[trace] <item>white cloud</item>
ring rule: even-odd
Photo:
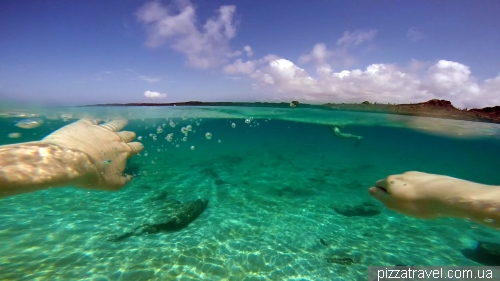
[[[251,61],[243,62],[240,58],[233,63],[234,64],[227,65],[224,67],[224,71],[229,74],[250,74],[254,72],[255,68],[255,62]]]
[[[268,97],[283,100],[295,99],[318,103],[329,102],[361,102],[367,100],[372,102],[387,103],[411,103],[422,102],[436,98],[449,100],[458,108],[484,107],[500,104],[500,74],[496,77],[480,83],[472,76],[468,66],[454,61],[440,60],[434,63],[411,60],[407,66],[403,67],[393,64],[372,64],[363,69],[334,69],[332,61],[344,60],[343,66],[356,59],[349,53],[362,43],[371,41],[376,34],[376,30],[346,32],[337,42],[337,47],[329,50],[324,43],[316,44],[310,53],[299,57],[299,63],[313,63],[316,72],[313,76],[290,60],[274,55],[268,55],[260,59],[244,61],[239,59],[224,67],[224,72],[231,74],[241,74],[246,75],[254,81],[251,86],[255,90],[270,92],[274,96]]]
[[[328,49],[324,43],[319,43],[315,45],[309,54],[304,55],[299,58],[299,63],[313,63],[317,66],[321,66],[322,70],[319,70],[318,74],[326,70],[325,66],[333,62],[337,65],[340,65],[345,67],[353,65],[356,60],[349,52],[361,44],[372,41],[377,34],[377,30],[371,30],[367,31],[359,30],[352,31],[354,32],[345,31],[343,36],[337,40],[337,46],[333,49]]]
[[[243,61],[242,59],[238,59],[231,64],[224,66],[223,71],[228,74],[245,74],[250,75],[255,72],[257,68],[269,63],[270,62],[275,60],[280,59],[280,57],[273,55],[268,55],[258,60],[252,60],[244,62]]]
[[[480,86],[471,75],[468,66],[456,62],[441,60],[430,66],[425,72],[415,72],[411,66],[403,68],[393,64],[373,64],[363,69],[358,69],[335,71],[328,65],[318,66],[316,70],[318,74],[314,77],[291,61],[284,59],[276,59],[258,68],[248,76],[257,82],[252,87],[260,90],[267,89],[283,99],[297,98],[311,102],[361,102],[367,100],[372,102],[387,103],[408,103],[421,102],[436,98],[450,100],[456,107],[463,108],[482,107],[500,103],[500,75],[493,79],[487,80]]]
[[[324,64],[328,58],[332,55],[332,51],[328,51],[325,44],[323,43],[319,43],[314,46],[313,49],[310,54],[304,55],[299,58],[299,62],[303,63],[312,62],[316,63],[317,64]]]
[[[157,82],[161,80],[161,78],[157,77],[153,77],[147,76],[141,75],[143,76],[139,76],[139,79],[152,83]]]
[[[145,90],[144,95],[146,98],[157,99],[162,99],[167,97],[167,94],[162,94],[158,92],[150,91],[146,91]]]
[[[423,33],[416,28],[410,28],[407,32],[406,37],[410,40],[414,42],[416,42],[424,38],[426,38],[425,37],[424,33]]]
[[[247,56],[252,56],[253,54],[252,48],[251,47],[247,45],[247,46],[244,47],[244,51],[246,52]]]
[[[200,30],[196,24],[197,21],[195,11],[195,7],[187,0],[185,1],[176,1],[172,6],[165,6],[158,2],[150,2],[141,7],[136,13],[138,20],[145,25],[148,36],[146,43],[147,46],[154,48],[167,43],[175,50],[186,55],[187,59],[186,64],[192,67],[199,68],[207,68],[216,66],[226,62],[228,57],[240,55],[240,51],[232,52],[228,42],[236,35],[236,28],[233,18],[236,8],[235,6],[221,6],[217,12],[217,16],[207,20]]]
[[[353,32],[345,31],[343,37],[337,40],[337,45],[342,46],[346,46],[346,47],[359,45],[360,44],[364,42],[368,42],[372,40],[376,35],[377,34],[377,30],[373,30],[365,31],[361,30],[357,30]]]
[[[485,80],[485,82],[482,88],[484,96],[481,98],[489,101],[489,106],[493,106],[500,105],[500,74],[494,78]]]

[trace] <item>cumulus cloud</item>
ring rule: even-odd
[[[162,99],[167,97],[167,94],[162,94],[158,92],[150,91],[146,91],[145,90],[144,95],[146,98],[155,99]]]
[[[253,54],[252,48],[251,47],[247,45],[247,46],[244,47],[244,51],[246,52],[247,56],[252,56]]]
[[[352,65],[357,60],[349,53],[355,48],[363,43],[369,42],[373,40],[377,33],[377,30],[370,30],[366,31],[362,30],[356,30],[352,32],[346,31],[342,37],[337,40],[337,46],[332,49],[328,49],[324,43],[319,43],[315,45],[310,53],[302,56],[299,59],[299,63],[312,63],[324,69],[319,71],[324,71],[325,65],[331,64],[332,60],[337,64],[347,67]]]
[[[238,59],[224,67],[224,72],[234,75],[238,74],[245,75],[254,81],[252,85],[253,90],[268,91],[275,96],[269,98],[285,100],[295,99],[321,103],[326,102],[361,102],[367,100],[372,102],[387,103],[412,103],[421,102],[436,98],[449,100],[458,108],[466,108],[500,105],[500,76],[480,82],[473,76],[469,67],[461,63],[447,60],[440,60],[436,62],[424,62],[416,60],[412,60],[405,66],[383,63],[369,65],[364,69],[335,69],[331,62],[336,58],[350,57],[350,51],[361,44],[372,40],[376,34],[376,30],[347,32],[338,40],[336,48],[330,49],[323,43],[316,44],[310,53],[299,57],[299,63],[312,63],[315,68],[315,73],[311,74],[290,60],[274,55],[268,55],[260,59],[250,60],[245,61]]]
[[[258,60],[253,60],[245,61],[245,63],[242,59],[238,59],[231,64],[224,66],[223,71],[229,74],[244,74],[251,75],[255,72],[258,67],[262,67],[270,62],[281,58],[275,55],[268,55]]]
[[[257,78],[261,85],[272,85],[277,93],[286,93],[299,95],[308,100],[322,102],[360,102],[365,100],[383,103],[404,103],[421,102],[435,98],[450,100],[456,106],[460,108],[482,107],[500,104],[500,76],[486,80],[482,85],[478,84],[467,66],[457,62],[441,60],[434,64],[424,73],[416,73],[393,64],[373,64],[364,69],[344,70],[335,72],[330,69],[326,71],[317,71],[324,74],[313,77],[290,61],[282,59],[270,63],[266,70],[258,70],[252,77]]]
[[[244,62],[240,59],[237,60],[231,64],[224,67],[224,71],[229,74],[250,74],[254,72],[255,70],[255,62],[251,61],[248,61]]]
[[[410,40],[414,42],[416,42],[424,38],[426,38],[425,37],[424,33],[423,33],[416,28],[410,28],[407,32],[406,37]]]
[[[299,58],[299,62],[303,63],[312,62],[316,63],[317,64],[324,64],[328,58],[332,55],[333,51],[328,51],[326,45],[323,43],[319,43],[314,46],[310,54],[308,54],[304,55]]]
[[[197,25],[197,20],[194,6],[187,0],[185,1],[176,1],[170,6],[165,6],[156,1],[147,3],[140,8],[136,14],[139,21],[144,24],[147,32],[147,38],[146,45],[152,48],[158,47],[164,44],[168,44],[173,49],[185,55],[187,59],[186,64],[192,67],[204,69],[220,65],[226,61],[228,57],[241,55],[240,51],[232,52],[228,42],[236,35],[236,25],[233,19],[236,7],[231,5],[227,6],[222,6],[217,10],[217,15],[207,20],[200,29]]]

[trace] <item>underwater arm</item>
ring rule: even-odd
[[[120,189],[132,180],[132,176],[123,174],[128,159],[142,151],[144,147],[140,142],[131,142],[136,136],[135,132],[121,131],[127,124],[127,120],[116,120],[98,125],[98,120],[82,119],[63,127],[49,135],[40,141],[0,146],[0,197],[3,197],[30,192],[53,187],[67,186],[112,191]]]
[[[397,212],[413,217],[424,219],[431,219],[449,217],[461,219],[478,223],[490,227],[500,229],[500,186],[486,185],[451,177],[447,176],[412,171],[401,174],[388,176],[387,178],[377,181],[373,187],[369,188],[370,195],[381,202],[388,208]]]
[[[500,186],[490,186],[477,184],[477,186],[473,186],[474,183],[465,183],[466,189],[458,188],[459,190],[452,196],[443,201],[443,206],[448,209],[447,213],[452,217],[470,221],[500,230]],[[449,188],[451,192],[453,189]]]
[[[0,197],[4,197],[31,192],[48,188],[65,186],[74,184],[83,183],[85,176],[90,175],[89,171],[95,170],[95,166],[91,158],[86,154],[80,151],[67,149],[57,145],[40,142],[30,142],[12,145],[0,146]]]

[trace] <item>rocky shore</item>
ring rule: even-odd
[[[341,110],[387,113],[417,116],[435,117],[438,118],[463,120],[481,122],[500,123],[500,106],[491,107],[487,107],[479,109],[458,109],[452,105],[450,101],[444,100],[433,99],[426,102],[410,104],[387,104],[371,103],[367,101],[360,103],[349,103],[351,104],[343,103],[338,104],[332,103],[328,103],[324,105],[332,109]]]

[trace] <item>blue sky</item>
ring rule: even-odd
[[[112,1],[26,1],[4,0],[0,9],[0,99],[7,100],[67,105],[116,102],[175,102],[192,100],[211,101],[288,101],[292,99],[310,103],[371,101],[397,103],[419,102],[434,98],[451,100],[458,107],[478,107],[500,105],[500,33],[499,0],[468,1],[457,0],[423,1],[319,1],[278,0],[142,1],[134,0]]]

